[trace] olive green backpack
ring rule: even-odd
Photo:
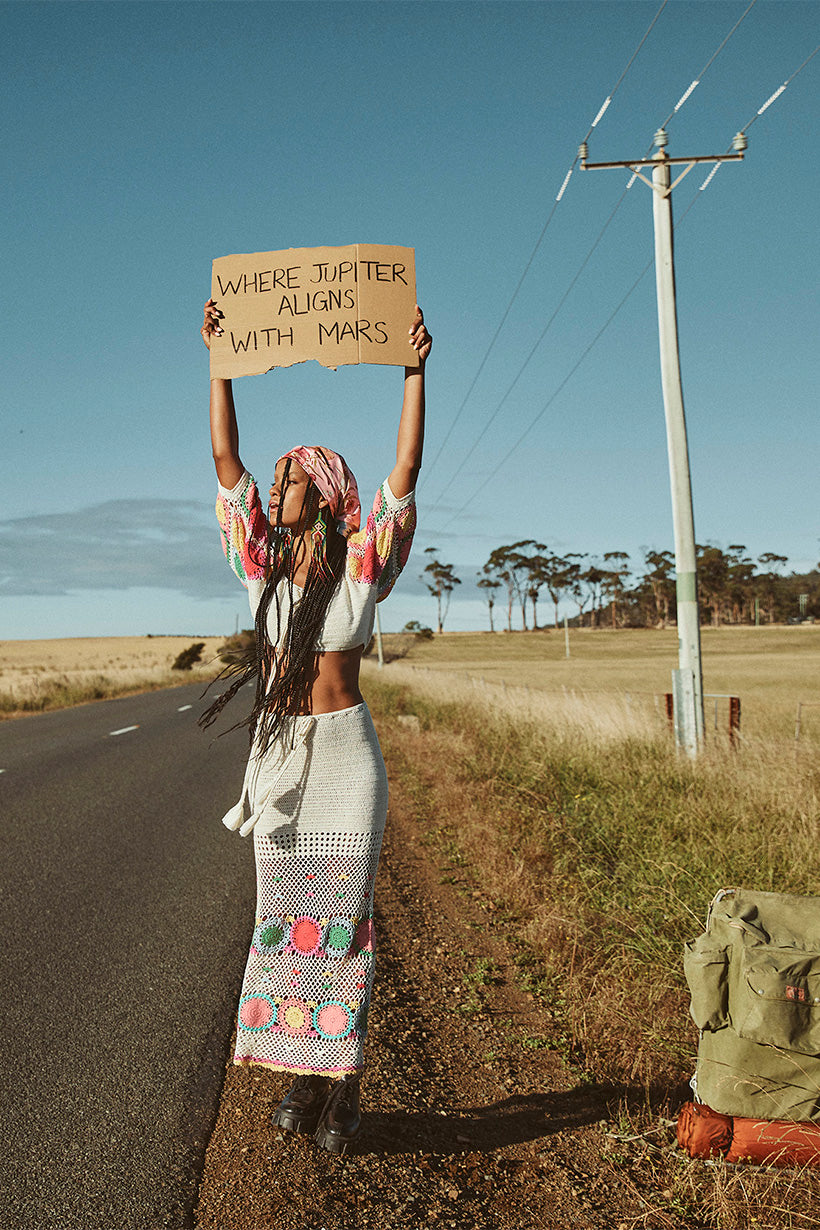
[[[684,969],[691,994],[691,1015],[700,1032],[695,1083],[697,1098],[723,1114],[753,1118],[820,1121],[820,897],[802,897],[741,889],[726,889],[717,894],[709,908],[705,933],[685,945]]]

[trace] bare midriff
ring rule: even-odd
[[[363,699],[359,687],[359,674],[363,645],[349,650],[323,652],[316,655],[316,672],[305,712],[313,714],[324,714],[338,711],[361,704]]]

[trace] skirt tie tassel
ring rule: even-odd
[[[251,769],[254,759],[253,754],[249,758],[240,799],[223,817],[222,822],[229,831],[238,831],[241,838],[250,834],[268,805],[278,797],[274,792],[275,788],[287,769],[296,752],[302,747],[315,724],[314,717],[305,717],[301,721],[293,744],[269,785],[262,799],[258,802],[250,816],[246,820],[245,815],[250,789]]]

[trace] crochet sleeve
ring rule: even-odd
[[[223,549],[227,559],[237,577],[247,587],[248,581],[265,580],[268,569],[268,521],[260,499],[255,481],[251,475],[246,471],[235,487],[229,490],[219,485],[216,506],[216,513],[221,533]]]
[[[378,490],[364,528],[349,537],[347,557],[348,574],[353,581],[367,585],[376,585],[378,601],[384,600],[391,591],[408,558],[416,525],[416,510],[414,492],[398,499],[393,493],[387,479]]]

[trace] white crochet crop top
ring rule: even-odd
[[[414,492],[397,499],[386,479],[377,492],[363,529],[348,537],[346,564],[344,575],[328,606],[321,636],[316,645],[317,652],[341,651],[367,645],[372,637],[375,618],[375,604],[388,596],[408,558],[416,523]],[[246,471],[234,488],[229,490],[219,485],[216,508],[225,554],[234,572],[248,591],[251,613],[255,617],[268,574],[268,521],[253,477]],[[283,629],[286,625],[288,599],[287,584],[284,580],[278,588]],[[275,604],[271,604],[267,629],[272,642],[277,640]],[[296,602],[300,587],[294,586]]]

